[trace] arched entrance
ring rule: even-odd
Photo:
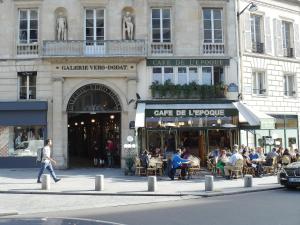
[[[121,117],[121,107],[119,98],[111,89],[104,85],[100,84],[90,84],[83,86],[74,92],[69,101],[67,106],[68,118],[68,144],[69,166],[72,167],[89,167],[93,166],[102,167],[120,167],[120,159]]]

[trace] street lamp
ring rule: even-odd
[[[238,18],[243,12],[244,14],[244,12],[249,6],[249,11],[252,12],[258,11],[256,10],[258,9],[257,5],[252,2],[250,2],[243,10],[237,13]]]
[[[239,86],[239,99],[243,100],[243,94],[242,96],[243,89],[243,85],[242,64],[242,59],[241,42],[241,36],[240,31],[241,33],[240,22],[240,17],[245,11],[247,9],[251,12],[257,11],[258,8],[257,5],[252,2],[251,2],[239,12],[237,12],[237,33],[236,37],[238,38],[238,54],[237,65],[240,79]],[[239,8],[238,6],[237,8]]]

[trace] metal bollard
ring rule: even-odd
[[[148,191],[151,192],[155,192],[157,189],[157,180],[156,176],[149,176],[148,179]]]
[[[95,191],[103,191],[104,189],[104,175],[96,175],[95,180]]]
[[[50,175],[48,174],[43,174],[42,177],[42,190],[50,190]]]
[[[253,176],[251,175],[245,175],[244,178],[244,187],[252,187],[253,185]]]
[[[214,187],[213,183],[214,181],[214,177],[210,175],[205,175],[205,191],[213,191]]]

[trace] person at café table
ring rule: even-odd
[[[265,162],[266,162],[266,158],[264,154],[263,149],[262,147],[258,146],[256,149],[256,153],[257,157],[255,157],[255,158],[251,160],[253,164],[254,164],[256,169],[256,174],[257,172],[256,176],[261,177],[261,176],[263,172],[263,167],[262,167]]]
[[[170,172],[169,177],[172,179],[170,180],[174,180],[175,172],[176,174],[176,169],[181,169],[181,179],[185,179],[187,167],[186,167],[182,165],[188,163],[192,162],[190,160],[181,158],[181,149],[177,149],[175,154],[174,155],[172,159],[172,168]]]
[[[239,159],[243,160],[243,156],[238,152],[238,147],[235,145],[234,147],[232,156],[229,159],[229,160],[224,167],[225,177],[228,181],[230,178],[230,171],[235,167],[236,163]]]

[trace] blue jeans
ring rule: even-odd
[[[54,181],[58,179],[56,176],[52,166],[51,162],[42,162],[41,165],[40,170],[38,176],[38,181],[40,181],[41,176],[44,172],[45,169],[47,169],[50,173],[52,177],[54,180]]]

